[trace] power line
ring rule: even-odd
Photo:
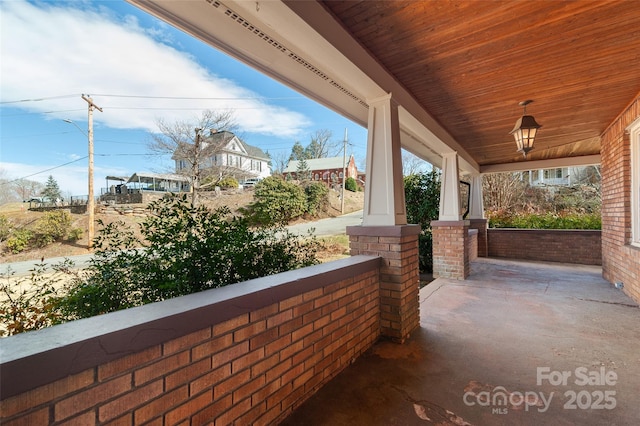
[[[182,110],[211,110],[212,108],[208,107],[129,107],[107,106],[108,110],[163,110],[167,111]],[[234,110],[261,110],[265,107],[219,107],[217,108],[213,108],[215,110],[221,110],[225,109]]]
[[[165,153],[147,154],[132,154],[120,153],[117,153],[113,154],[96,154],[94,155],[103,157],[120,156],[160,156],[169,155]]]
[[[92,96],[110,97],[127,98],[152,99],[163,99],[186,100],[256,100],[254,99],[263,100],[306,100],[306,98],[298,96],[294,97],[264,97],[260,96],[248,97],[191,97],[169,96],[156,96],[134,95],[108,94],[93,94]]]
[[[8,137],[4,137],[0,138],[0,140],[5,141],[15,139],[32,138],[36,138],[45,136],[60,135],[64,135],[76,132],[57,132],[55,133],[47,133],[27,135],[20,135]],[[139,146],[143,146],[146,144],[143,142],[128,142],[112,140],[102,139],[96,139],[95,142],[122,144]]]
[[[47,169],[19,178],[9,181],[1,183],[1,185],[5,185],[8,184],[24,179],[26,179],[33,176],[63,167],[85,159],[89,157],[88,156],[84,156],[75,160]]]
[[[38,102],[47,100],[58,99],[76,97],[81,95],[79,94],[72,94],[68,95],[64,95],[48,97],[30,99],[26,99],[11,101],[4,101],[0,102],[0,104],[10,104],[19,103],[34,102]]]
[[[52,114],[64,112],[71,112],[84,111],[84,109],[71,109],[67,110],[45,111],[30,112],[26,112],[11,114],[0,114],[0,118],[26,115],[43,114]]]

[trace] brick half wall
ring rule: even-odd
[[[0,396],[0,423],[6,426],[17,425],[76,424],[80,425],[115,424],[273,424],[281,420],[372,345],[380,335],[380,314],[379,295],[380,257],[355,256],[350,258],[233,285],[6,338],[0,341]]]
[[[594,265],[602,265],[601,230],[554,230],[493,228],[487,230],[488,247],[489,257],[512,258],[516,259]]]

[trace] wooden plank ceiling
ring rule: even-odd
[[[509,133],[522,112],[519,102],[528,99],[534,100],[526,109],[543,126],[528,160],[539,160],[596,154],[600,152],[600,137],[609,124],[640,93],[640,1],[414,1],[331,1],[323,3],[356,39],[375,56],[456,139],[481,165],[508,163],[524,161]]]

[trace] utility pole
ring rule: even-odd
[[[197,192],[199,189],[200,163],[200,148],[201,136],[202,128],[195,128],[195,133],[194,148],[192,170],[192,206],[196,206],[198,200],[198,196]]]
[[[88,104],[88,199],[87,208],[89,216],[88,233],[88,249],[91,250],[93,246],[94,232],[94,223],[95,207],[93,178],[94,172],[94,155],[93,132],[93,110],[96,109],[101,112],[103,111],[101,108],[94,104],[92,98],[83,94],[82,97]]]
[[[342,178],[341,201],[341,214],[344,214],[345,196],[346,169],[346,152],[348,137],[347,128],[345,128],[344,142],[343,153],[343,169]]]

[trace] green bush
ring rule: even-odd
[[[310,182],[304,189],[307,200],[306,212],[311,216],[316,216],[321,211],[327,211],[329,204],[329,189],[323,182]]]
[[[303,189],[295,183],[285,181],[277,177],[271,176],[262,180],[255,186],[254,197],[254,201],[245,208],[240,210],[253,225],[271,225],[273,224],[284,225],[288,223],[292,220],[301,216],[307,211],[307,198]]]
[[[345,181],[345,189],[350,191],[353,192],[357,192],[359,188],[358,187],[356,180],[352,177],[348,177]]]
[[[80,228],[72,228],[69,232],[67,236],[67,239],[72,242],[73,242],[77,241],[81,239],[83,235],[83,230]]]
[[[13,230],[13,226],[10,220],[4,215],[0,214],[0,242],[6,240],[11,234]]]
[[[440,176],[438,172],[433,171],[431,172],[409,175],[404,178],[405,196],[407,219],[409,223],[418,224],[421,226],[421,232],[419,236],[419,267],[421,272],[433,272],[433,266],[432,247],[433,245],[431,227],[431,220],[438,220],[439,214],[440,184]]]
[[[487,216],[489,220],[489,227],[494,228],[546,229],[601,229],[601,215],[598,213],[584,213],[566,212],[556,213],[550,212],[539,214],[513,213],[501,210],[487,212]]]
[[[225,176],[227,177],[223,177],[218,183],[218,186],[224,189],[236,188],[240,187],[238,181],[234,178],[230,176]]]
[[[104,226],[96,239],[96,253],[87,271],[88,276],[73,287],[67,296],[59,300],[58,307],[66,319],[82,318],[162,300],[318,263],[316,256],[318,245],[316,238],[302,239],[291,234],[281,227],[253,229],[245,218],[231,217],[227,208],[212,211],[203,206],[193,207],[183,195],[152,202],[149,207],[153,214],[147,217],[139,227],[145,241],[138,240],[134,232],[118,222]]]
[[[71,216],[67,211],[57,210],[46,212],[42,218],[36,223],[34,233],[34,242],[39,247],[43,247],[52,243],[66,238],[71,229]]]
[[[33,239],[33,232],[27,229],[18,229],[7,239],[6,244],[7,248],[14,254],[20,253],[30,246]]]

